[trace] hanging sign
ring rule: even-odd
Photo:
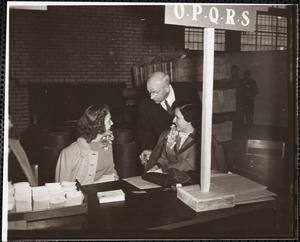
[[[268,9],[268,5],[245,5],[241,4],[237,5],[223,4],[177,4],[173,5],[165,5],[165,23],[170,24],[187,26],[196,27],[206,27],[219,29],[223,29],[243,31],[255,31],[256,13],[257,10],[265,11]]]

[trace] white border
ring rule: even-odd
[[[204,5],[249,5],[249,3],[227,3],[229,4],[223,3],[170,3],[164,2],[160,3],[154,2],[147,3],[143,2],[142,3],[138,2],[86,2],[33,2],[25,1],[27,2],[17,1],[7,1],[7,8],[6,31],[6,55],[5,62],[6,60],[5,73],[5,93],[4,126],[4,144],[3,151],[4,149],[3,160],[3,173],[2,208],[2,241],[7,241],[7,236],[8,210],[7,212],[8,204],[8,181],[8,169],[7,165],[8,155],[8,113],[9,87],[8,83],[9,77],[9,21],[9,9],[38,10],[47,10],[47,6],[103,6],[107,5],[111,6],[118,5],[125,5],[132,6],[147,5],[151,6],[158,5],[176,5],[180,4],[189,5],[199,4]],[[274,5],[289,5],[287,4],[250,4],[251,6]]]

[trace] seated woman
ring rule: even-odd
[[[56,182],[69,181],[75,181],[76,179],[83,185],[109,181],[118,180],[119,178],[114,167],[112,148],[113,133],[109,130],[113,124],[108,106],[104,104],[105,105],[93,105],[87,108],[81,118],[79,119],[77,127],[79,138],[69,146],[62,150],[57,163],[56,169],[55,180]]]
[[[200,142],[200,119],[199,110],[196,110],[196,105],[182,102],[178,103],[175,102],[172,107],[175,108],[175,116],[171,128],[163,132],[160,136],[157,144],[150,156],[149,160],[146,165],[145,170],[147,172],[154,172],[161,169],[163,173],[168,173],[169,168],[176,168],[181,171],[193,171],[197,169],[197,164],[199,164]]]

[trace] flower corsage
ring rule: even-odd
[[[178,132],[176,128],[176,125],[174,124],[172,124],[170,128],[171,128],[169,134],[167,136],[167,146],[171,149],[173,149],[174,145],[175,147],[176,142],[176,138],[178,134]]]
[[[102,147],[104,150],[108,150],[111,146],[114,139],[114,137],[112,131],[110,131],[109,134],[106,135],[101,138]]]

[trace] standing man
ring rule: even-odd
[[[252,72],[248,69],[244,71],[244,77],[241,81],[241,100],[243,119],[243,123],[245,119],[247,125],[251,125],[253,124],[254,110],[254,97],[258,94],[258,90],[256,81],[250,78]]]
[[[186,83],[174,83],[170,84],[170,79],[168,75],[162,72],[154,72],[149,77],[147,83],[147,90],[150,96],[141,101],[139,107],[139,113],[138,136],[140,148],[142,152],[140,156],[141,161],[145,164],[157,142],[160,134],[171,126],[174,115],[172,108],[172,104],[176,101],[184,101],[193,103],[199,106],[199,111],[201,116],[201,102],[198,94],[196,88]]]
[[[236,65],[232,65],[231,68],[231,81],[235,84],[236,88],[236,107],[237,115],[235,120],[233,120],[232,136],[235,137],[239,137],[240,134],[242,130],[243,124],[242,104],[241,98],[242,100],[241,87],[240,89],[241,83],[239,77],[239,67]]]

